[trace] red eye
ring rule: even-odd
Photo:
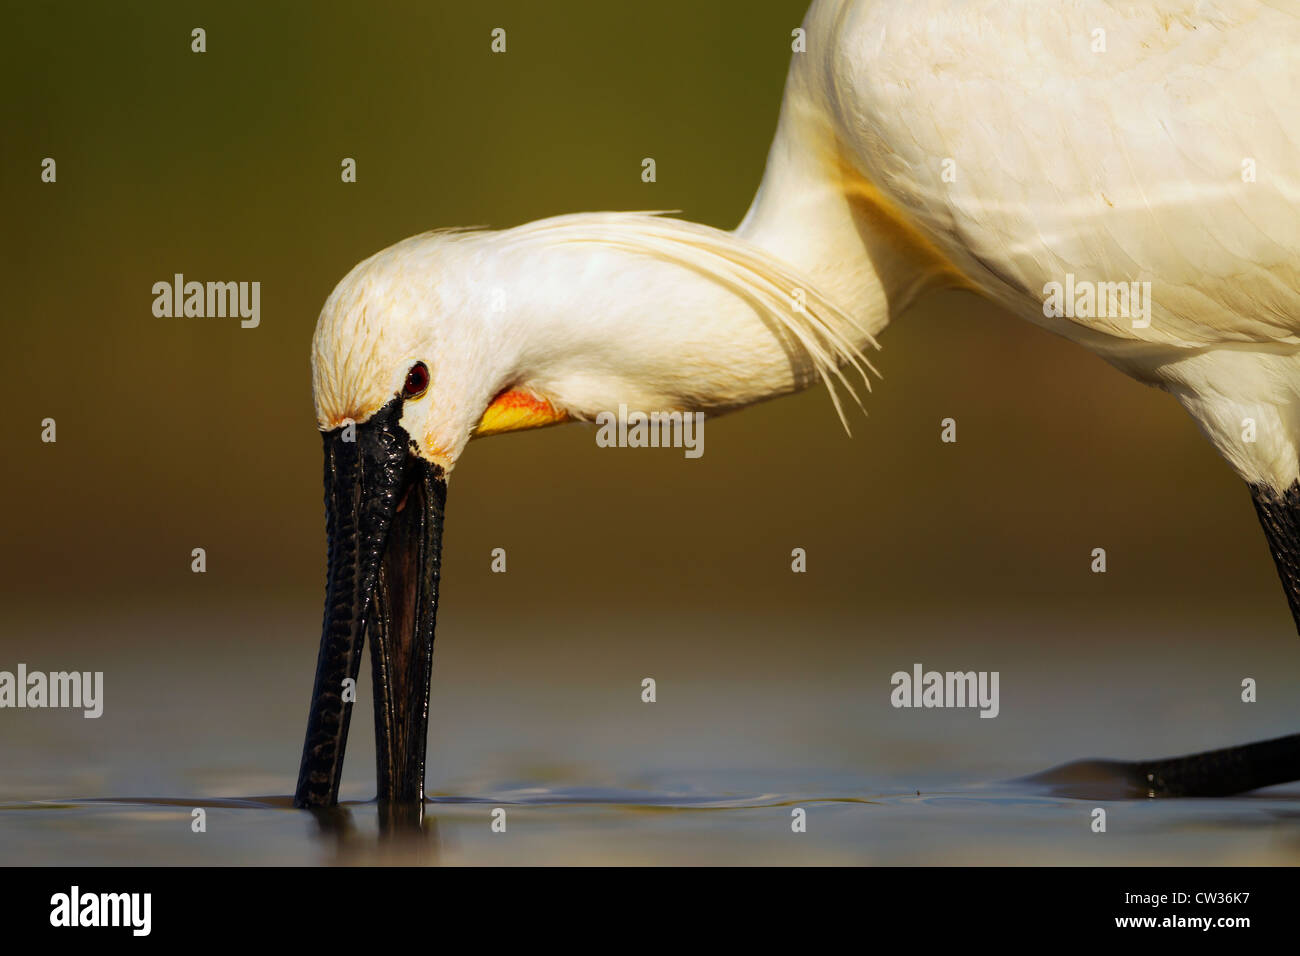
[[[425,392],[429,383],[429,373],[424,363],[418,362],[408,371],[403,388],[403,397],[410,399],[417,398]]]

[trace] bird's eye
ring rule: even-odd
[[[403,397],[409,399],[417,398],[425,392],[429,383],[429,374],[427,368],[423,362],[417,362],[408,371],[403,388]]]

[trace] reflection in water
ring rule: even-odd
[[[475,640],[450,641],[442,648],[428,780],[433,792],[414,814],[374,803],[369,709],[359,711],[341,808],[320,815],[292,808],[290,796],[302,735],[301,699],[280,690],[302,683],[302,654],[265,640],[270,633],[303,633],[298,611],[246,610],[198,615],[188,608],[82,628],[94,641],[54,633],[47,643],[65,649],[50,665],[112,670],[109,701],[99,721],[30,710],[6,711],[0,781],[0,861],[46,865],[585,864],[1246,864],[1295,865],[1300,859],[1300,787],[1288,786],[1214,800],[1148,800],[1118,760],[1066,765],[1037,778],[1013,779],[1082,753],[1101,752],[1128,759],[1259,739],[1295,730],[1300,664],[1268,657],[1275,703],[1204,712],[1215,683],[1247,666],[1213,628],[1184,620],[1159,622],[1181,642],[1179,655],[1123,644],[1126,668],[1120,680],[1107,653],[1064,666],[1058,648],[1025,658],[1031,632],[1000,613],[1002,641],[980,653],[1003,653],[1002,686],[1020,688],[995,721],[960,712],[893,709],[887,672],[915,655],[965,661],[966,636],[916,617],[876,622],[870,642],[836,643],[796,672],[782,645],[788,622],[751,619],[733,641],[734,620],[710,635],[709,654],[698,641],[667,648],[652,668],[694,674],[654,708],[643,704],[629,677],[652,665],[615,653],[579,668],[550,641],[506,642],[533,623],[474,619]],[[183,675],[131,634],[188,634]],[[230,707],[230,686],[246,679],[250,659],[267,690]],[[1062,625],[1059,646],[1109,627],[1105,617]],[[666,630],[655,620],[643,633],[621,633],[626,646],[650,646]],[[1107,800],[1111,838],[1088,827],[1096,800]],[[49,621],[32,618],[14,633],[49,633]],[[207,807],[207,831],[193,833],[191,812]],[[1091,689],[1100,685],[1118,702],[1099,709]],[[492,831],[492,810],[507,810],[508,831]],[[795,809],[807,811],[807,832],[791,832]],[[812,628],[827,635],[845,629],[829,619]]]
[[[437,822],[422,804],[392,804],[384,802],[373,802],[363,806],[376,808],[377,834],[359,828],[354,819],[354,805],[341,804],[331,808],[304,810],[315,819],[320,837],[334,849],[330,862],[349,865],[380,863],[403,865],[436,865],[439,861],[439,842]]]
[[[750,794],[517,785],[476,788],[474,795],[437,794],[422,806],[386,807],[375,801],[349,801],[328,810],[297,810],[288,796],[215,799],[134,798],[0,804],[0,858],[7,862],[89,864],[116,863],[410,865],[469,864],[815,864],[1021,864],[1195,862],[1221,858],[1243,863],[1295,864],[1300,850],[1300,789],[1277,789],[1217,800],[1124,800],[1110,809],[1112,828],[1125,834],[1122,840],[1101,839],[1089,830],[1090,811],[1102,790],[1085,800],[1063,794],[1049,784],[1021,782],[888,792],[853,789]],[[1070,770],[1091,787],[1107,778],[1106,761]],[[207,808],[207,834],[191,833],[190,810],[198,805]],[[505,807],[509,823],[505,833],[492,831],[492,810]],[[794,808],[806,811],[807,832],[795,835],[790,826]]]
[[[337,805],[329,808],[310,808],[305,811],[313,816],[318,826],[319,832],[323,837],[333,838],[336,843],[341,846],[355,836],[355,825],[352,819],[351,811],[346,806]]]
[[[115,817],[161,821],[169,819],[191,819],[190,812],[198,806],[210,812],[222,810],[266,813],[273,810],[270,818],[281,822],[277,832],[289,831],[288,820],[312,819],[318,844],[330,847],[331,857],[321,861],[350,865],[382,863],[402,865],[436,865],[439,861],[440,842],[437,821],[422,804],[387,805],[378,801],[343,803],[330,808],[304,809],[294,808],[292,795],[272,795],[243,798],[91,798],[80,800],[0,804],[0,835],[6,814],[15,812],[17,821],[31,811],[72,811],[81,826]],[[120,813],[125,808],[156,809],[153,813]],[[117,810],[116,814],[98,812]]]

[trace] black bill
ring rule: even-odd
[[[336,805],[351,714],[351,694],[345,701],[344,682],[350,677],[355,688],[365,636],[370,634],[376,735],[378,794],[380,801],[417,804],[423,800],[430,674],[437,608],[446,483],[443,471],[412,452],[410,437],[398,423],[403,404],[396,398],[365,423],[324,433],[328,559],[327,588],[322,637],[295,800],[297,807],[315,808]]]

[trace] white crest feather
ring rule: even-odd
[[[759,308],[764,316],[797,342],[828,389],[838,415],[847,432],[850,427],[834,383],[838,381],[859,406],[863,404],[842,366],[848,366],[858,373],[869,392],[871,388],[869,373],[879,374],[852,339],[859,336],[876,348],[880,347],[867,330],[808,279],[765,250],[730,233],[699,224],[664,216],[663,212],[608,212],[562,215],[522,225],[509,231],[509,242],[539,241],[573,243],[595,243],[651,256],[689,268],[724,285]],[[794,309],[797,290],[803,292],[802,311]]]

